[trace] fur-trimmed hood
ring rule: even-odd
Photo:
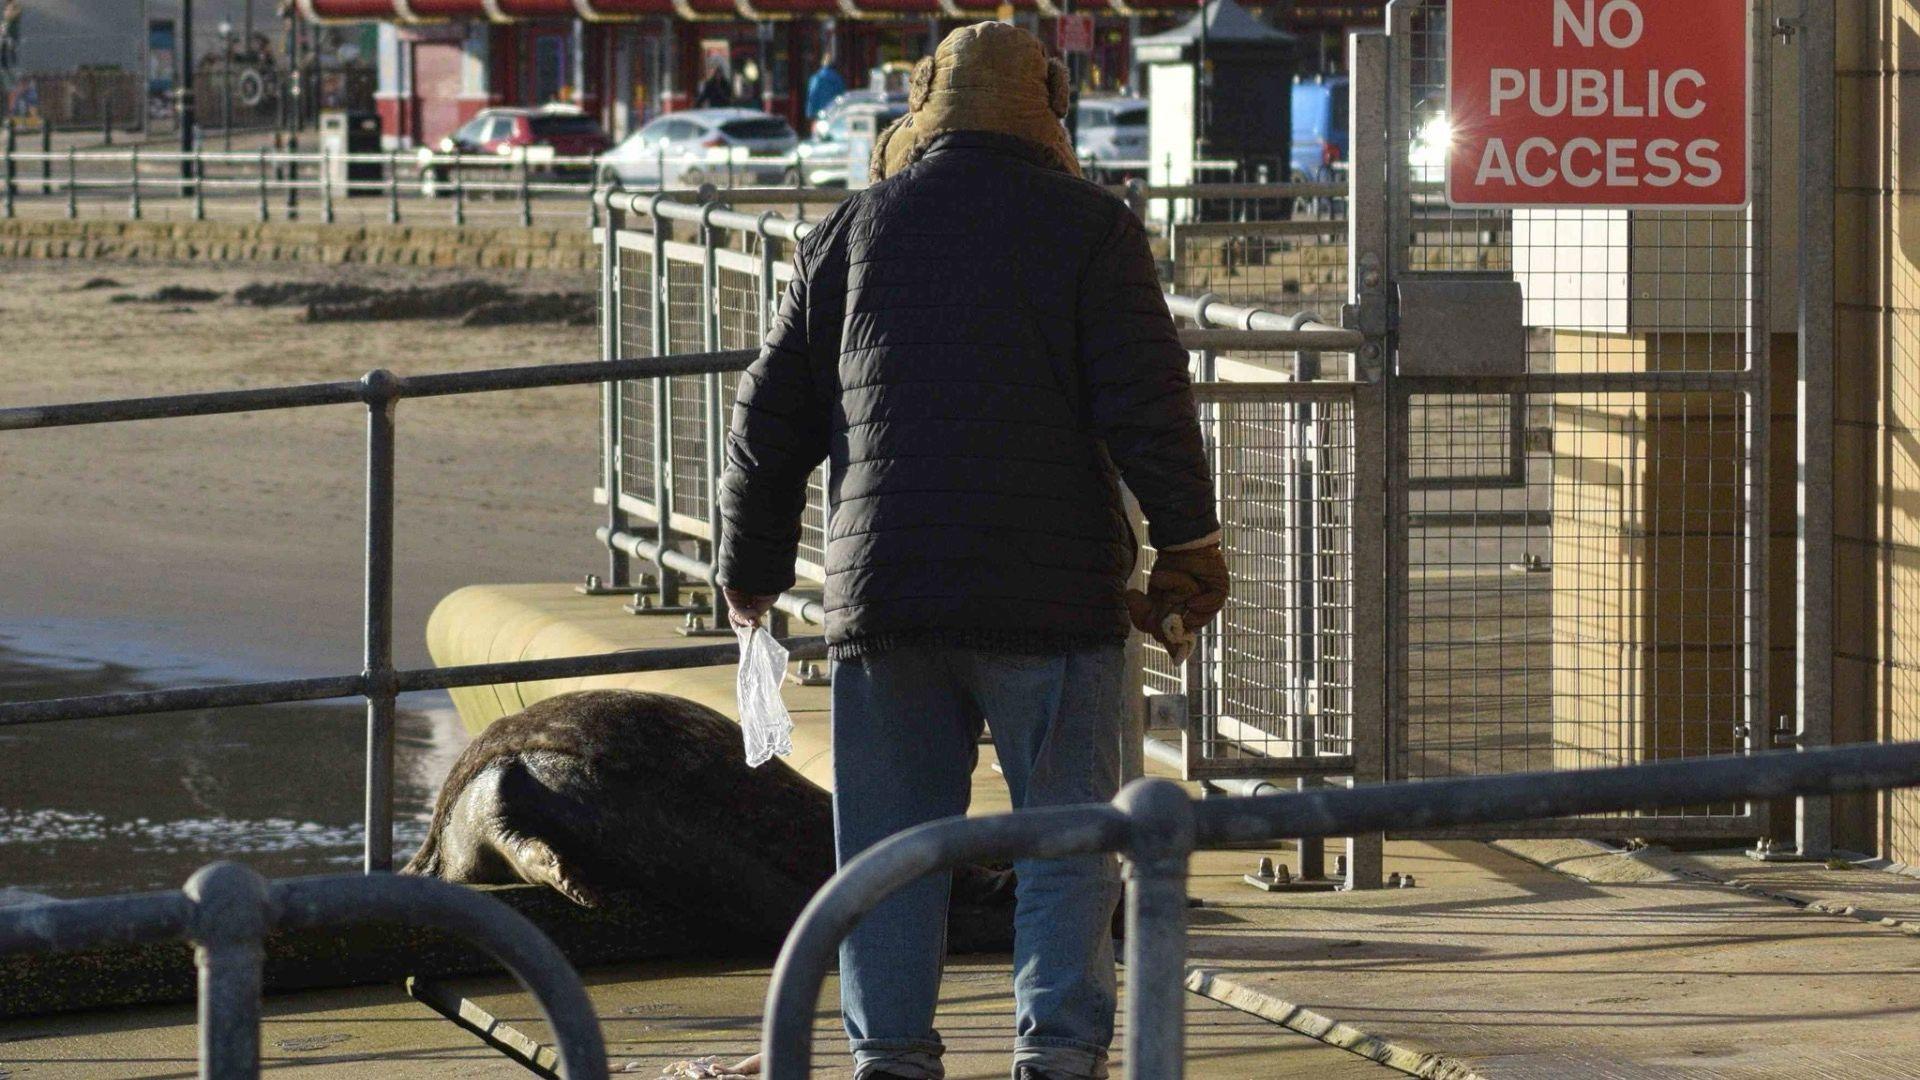
[[[933,57],[923,58],[912,71],[908,113],[877,136],[868,174],[875,183],[911,165],[937,136],[960,131],[985,131],[1017,137],[1044,149],[1052,165],[1076,177],[1081,171],[1062,122],[1070,102],[1070,80],[1064,63],[1046,56],[1043,46],[1032,34],[1002,22],[984,22],[954,30],[942,41]]]

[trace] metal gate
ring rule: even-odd
[[[1745,211],[1452,210],[1442,195],[1446,57],[1445,0],[1392,0],[1386,32],[1354,40],[1353,322],[1381,342],[1378,367],[1388,421],[1386,488],[1387,765],[1390,778],[1412,780],[1613,765],[1765,748],[1767,707],[1768,372],[1763,241],[1767,191],[1764,142],[1751,153],[1753,201]],[[1628,817],[1540,821],[1498,829],[1504,835],[1762,837],[1766,805],[1690,806]],[[1766,37],[1754,47],[1755,139],[1767,134]]]

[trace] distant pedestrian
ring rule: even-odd
[[[810,79],[807,92],[806,115],[808,119],[816,119],[846,91],[846,84],[844,79],[833,65],[835,59],[830,52],[822,55],[819,68]]]
[[[0,8],[0,69],[11,71],[18,66],[22,15],[23,10],[21,0],[6,0],[4,8]]]
[[[698,88],[694,103],[697,108],[723,108],[732,104],[732,91],[722,65],[716,62],[710,66],[708,75]]]
[[[756,61],[749,59],[743,63],[735,74],[732,89],[732,104],[739,108],[758,109],[762,107],[762,89],[759,70]]]
[[[870,185],[827,214],[799,245],[782,307],[757,359],[741,379],[727,442],[718,573],[736,625],[755,624],[792,585],[809,479],[827,461],[826,636],[834,667],[831,710],[836,845],[841,864],[902,829],[967,812],[983,729],[990,730],[1015,808],[1106,802],[1118,789],[1130,626],[1152,633],[1175,651],[1222,610],[1230,581],[1185,350],[1162,295],[1143,224],[1121,200],[1083,178],[1061,122],[1068,105],[1068,73],[1029,32],[991,21],[955,31],[913,73],[910,112],[875,140]],[[1110,920],[1121,888],[1111,855],[1017,862],[1014,1080],[1104,1079],[1117,997]],[[943,1043],[933,1025],[944,956],[951,874],[929,874],[875,906],[843,942],[838,971],[856,1080],[941,1080]],[[1141,505],[1156,554],[1146,593],[1127,590],[1137,546],[1119,489],[1122,481]]]

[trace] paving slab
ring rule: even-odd
[[[1624,882],[1582,880],[1479,843],[1389,844],[1386,870],[1415,873],[1417,889],[1273,896],[1237,884],[1247,856],[1208,855],[1197,861],[1194,891],[1207,901],[1195,920],[1189,985],[1424,1077],[1529,1080],[1539,1077],[1677,1078],[1920,1077],[1920,945],[1897,930],[1655,867],[1632,870]]]
[[[524,1078],[530,1074],[392,987],[369,987],[280,997],[269,1000],[262,1042],[266,1073],[326,1079]],[[608,1042],[610,1069],[617,1075],[658,1076],[666,1064],[698,1055],[743,1056],[755,1050],[768,974],[766,968],[683,964],[641,964],[593,971],[587,978]],[[80,1013],[0,1025],[0,1075],[12,1080],[79,1078],[94,1080],[196,1076],[192,1007]],[[1400,1074],[1242,1011],[1189,994],[1189,1076],[1202,1080],[1382,1080]],[[949,1045],[949,1075],[959,1080],[1006,1077],[1012,1024],[1011,967],[1004,957],[954,963],[943,987],[941,1030]],[[450,982],[494,1015],[545,1042],[551,1037],[529,998],[504,977]],[[837,1014],[822,1010],[816,1025],[817,1075],[851,1075]],[[830,979],[823,1000],[831,1003],[837,991]]]

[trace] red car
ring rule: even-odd
[[[592,157],[606,152],[613,144],[596,120],[571,106],[548,106],[539,108],[495,107],[484,109],[439,143],[434,152],[421,154],[434,186],[449,181],[452,170],[445,157],[452,153],[516,161],[524,159],[539,172],[591,175],[592,167],[585,164],[553,165],[552,157]]]

